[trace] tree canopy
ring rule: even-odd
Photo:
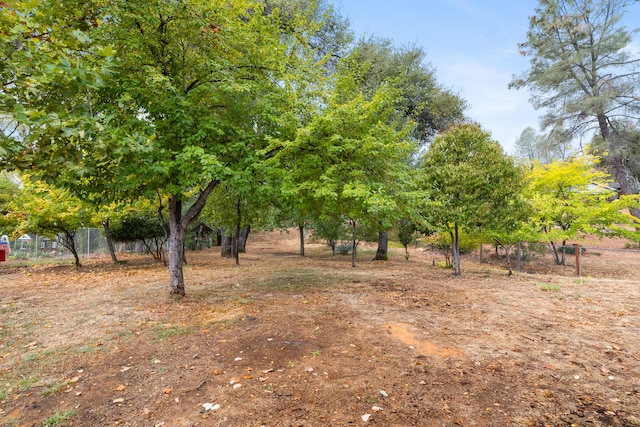
[[[245,158],[264,146],[264,129],[278,132],[279,112],[286,110],[286,63],[293,67],[300,56],[287,54],[292,48],[291,40],[285,42],[278,12],[267,14],[259,1],[201,1],[177,2],[168,1],[59,3],[46,1],[30,3],[31,9],[16,11],[34,21],[33,28],[16,22],[11,34],[18,34],[19,49],[11,53],[13,69],[4,74],[14,79],[10,92],[3,98],[14,107],[10,114],[29,127],[28,140],[13,140],[12,151],[20,153],[19,162],[37,168],[39,175],[86,196],[98,194],[109,199],[163,193],[167,195],[170,228],[169,261],[172,293],[184,294],[182,244],[187,226],[199,213],[214,187],[242,170]],[[27,59],[20,61],[21,56],[38,56],[37,70]],[[298,19],[285,30],[293,32],[305,23]],[[73,10],[73,20],[61,25],[68,10]],[[50,33],[40,41],[32,42],[33,34]]]
[[[519,45],[523,54],[530,57],[530,69],[523,74],[513,79],[510,86],[518,88],[526,87],[532,90],[532,102],[535,108],[547,110],[541,122],[545,128],[563,129],[571,135],[581,134],[596,129],[607,143],[610,154],[608,159],[624,194],[634,194],[634,189],[630,184],[628,175],[612,137],[621,121],[636,120],[640,111],[640,86],[638,82],[640,60],[629,48],[632,34],[621,24],[621,19],[632,0],[541,0],[530,20],[527,41]],[[640,216],[640,211],[634,211],[636,216]]]
[[[424,228],[430,227],[450,234],[453,248],[455,274],[460,275],[460,228],[470,231],[489,230],[506,221],[513,212],[512,205],[517,201],[524,183],[522,171],[514,165],[513,161],[505,155],[500,145],[476,124],[465,123],[454,126],[441,135],[437,136],[424,155],[418,177],[418,186],[424,190],[423,210]]]

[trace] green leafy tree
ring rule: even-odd
[[[382,221],[391,223],[398,209],[393,185],[399,185],[404,179],[407,161],[414,146],[408,141],[406,128],[398,128],[398,124],[393,122],[398,92],[389,85],[382,85],[373,97],[365,97],[359,85],[363,65],[350,56],[341,63],[334,88],[326,102],[326,107],[311,118],[308,124],[298,130],[292,140],[274,141],[272,150],[278,153],[271,159],[279,165],[279,170],[286,171],[281,177],[285,191],[299,197],[301,206],[309,211],[316,218],[334,219],[343,218],[350,223],[354,249],[357,243],[357,227],[377,224]],[[355,253],[351,262],[355,266]]]
[[[21,194],[20,182],[19,178],[16,174],[5,171],[0,171],[0,235],[7,234],[11,234],[11,230],[17,226],[17,219],[14,212],[12,212],[12,206],[19,198]]]
[[[564,128],[569,135],[580,134],[596,128],[607,145],[609,152],[608,160],[623,194],[628,195],[636,193],[628,177],[618,144],[613,143],[614,124],[629,117],[636,117],[640,109],[638,58],[630,52],[631,33],[624,28],[621,19],[632,1],[628,0],[541,0],[530,21],[526,42],[520,45],[522,53],[530,57],[530,69],[512,81],[511,86],[518,88],[527,87],[533,91],[532,101],[535,108],[547,110],[542,123],[545,128]],[[640,211],[634,208],[633,214],[640,218]]]
[[[460,231],[462,227],[468,233],[491,229],[498,223],[507,222],[512,214],[514,205],[524,184],[522,171],[514,165],[512,159],[506,156],[498,142],[492,140],[490,135],[475,124],[463,123],[452,127],[444,133],[436,137],[425,154],[417,178],[419,187],[424,190],[423,211],[423,222],[440,231],[449,234],[451,239],[455,274],[460,276]]]
[[[626,234],[625,225],[631,224],[631,217],[624,211],[638,202],[632,197],[615,198],[615,193],[609,186],[610,182],[606,173],[595,168],[596,158],[585,156],[562,162],[556,162],[546,165],[536,164],[531,172],[527,193],[535,208],[535,212],[531,220],[531,225],[542,232],[551,249],[556,265],[564,265],[564,258],[557,245],[565,246],[568,240],[588,234],[603,235]]]
[[[340,240],[344,240],[348,238],[348,231],[346,228],[346,223],[344,219],[339,217],[333,218],[315,218],[311,224],[313,235],[316,238],[325,239],[332,251],[332,255],[336,256],[336,246]]]
[[[395,113],[390,119],[411,126],[410,135],[418,147],[424,147],[434,137],[436,133],[445,129],[454,122],[462,118],[467,105],[462,98],[438,82],[434,70],[426,61],[426,54],[421,47],[414,45],[399,47],[394,46],[390,40],[370,36],[359,40],[354,47],[353,56],[357,61],[365,65],[362,77],[362,90],[365,96],[373,96],[381,85],[386,84],[393,86],[399,93],[395,103]],[[388,249],[388,229],[381,225],[378,234],[378,246],[375,259],[386,260]],[[391,224],[386,220],[386,227]]]
[[[81,267],[80,261],[75,239],[77,230],[81,228],[88,228],[95,224],[94,212],[89,205],[83,202],[66,190],[62,190],[52,187],[41,181],[24,175],[22,179],[24,186],[19,198],[13,200],[10,204],[12,210],[21,219],[13,234],[18,235],[29,233],[34,233],[54,239],[70,251],[74,258],[76,267]]]
[[[166,241],[168,235],[168,231],[165,227],[161,218],[153,211],[140,211],[134,214],[132,213],[126,215],[118,221],[114,223],[110,231],[111,238],[116,242],[122,242],[126,243],[141,242],[150,254],[157,260],[164,260],[163,246]]]
[[[398,239],[405,249],[405,258],[408,262],[409,256],[408,245],[414,240],[417,229],[416,225],[410,219],[406,218],[401,218],[397,223],[397,235]]]
[[[539,233],[531,227],[531,219],[533,215],[533,205],[525,196],[525,183],[519,187],[519,192],[514,194],[507,204],[504,204],[499,214],[488,228],[481,231],[481,234],[487,237],[491,242],[504,250],[506,257],[506,266],[510,277],[513,273],[511,255],[512,249],[517,245],[522,242],[536,241],[539,237]]]
[[[294,30],[306,24],[300,20],[290,23],[298,39],[297,46],[283,42],[283,31],[277,13],[265,14],[262,3],[251,1],[204,1],[176,2],[167,0],[132,2],[33,2],[31,10],[20,10],[21,14],[32,17],[37,27],[24,32],[22,39],[29,41],[46,30],[54,44],[22,45],[14,57],[25,56],[38,57],[43,69],[25,73],[27,61],[16,61],[13,73],[22,80],[14,84],[23,91],[4,99],[15,100],[12,116],[29,126],[29,139],[17,145],[15,140],[6,152],[23,154],[13,163],[37,166],[40,175],[87,198],[98,194],[110,200],[141,197],[153,198],[158,192],[168,197],[170,293],[184,295],[183,244],[187,227],[199,214],[213,188],[242,171],[244,154],[254,152],[264,146],[265,134],[255,129],[273,131],[286,108],[288,80],[287,67],[295,69],[299,56],[287,54],[305,47],[304,32]],[[28,78],[34,80],[31,91],[25,90]],[[42,49],[52,49],[52,55],[40,54]],[[20,24],[16,24],[14,32],[21,32]],[[64,19],[69,10],[73,19]]]

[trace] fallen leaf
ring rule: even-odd
[[[121,384],[116,387],[117,392],[118,391],[122,391],[126,389],[126,386],[122,384]]]
[[[121,372],[125,372],[131,369],[131,367],[129,366],[125,366],[121,368],[120,371]]]
[[[244,377],[243,375],[244,379],[252,379],[252,376],[250,375],[244,375]]]
[[[172,389],[168,387],[164,388],[163,392],[168,395],[169,394],[172,392]]]
[[[213,371],[214,375],[220,375],[220,371],[217,369],[216,369]]]
[[[115,399],[114,398],[113,403],[122,403],[124,402],[124,398],[117,398],[119,399]]]

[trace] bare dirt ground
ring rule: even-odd
[[[128,258],[126,264],[113,265],[104,260],[89,260],[80,271],[67,264],[19,267],[6,263],[0,266],[0,419],[4,426],[338,426],[357,425],[396,426],[640,426],[640,253],[588,251],[584,257],[583,278],[575,278],[573,266],[553,267],[549,258],[524,264],[523,272],[507,278],[502,264],[477,263],[477,254],[463,259],[463,277],[457,279],[438,265],[442,256],[414,248],[407,263],[398,249],[389,262],[371,262],[372,252],[362,251],[357,269],[351,268],[349,257],[331,257],[326,246],[309,244],[306,258],[297,257],[296,233],[253,235],[240,266],[219,257],[217,248],[189,254],[185,274],[188,296],[182,299],[169,296],[167,269],[147,258]]]

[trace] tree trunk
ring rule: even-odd
[[[459,240],[459,229],[457,223],[454,223],[454,231],[451,235],[452,239],[452,247],[454,266],[454,273],[456,277],[461,275],[460,263]]]
[[[608,157],[609,163],[620,186],[620,190],[623,195],[632,195],[634,192],[630,185],[626,170],[618,153],[618,151],[614,141],[610,137],[609,123],[605,113],[600,111],[597,115],[598,122],[601,134],[609,149],[609,155]],[[640,219],[640,209],[633,207],[635,208],[630,208],[630,213],[636,218]]]
[[[357,222],[354,220],[352,220],[352,268],[356,268],[357,237]]]
[[[241,253],[246,253],[246,245],[251,228],[252,227],[248,226],[244,228],[243,228],[240,233],[238,245],[238,251]]]
[[[231,258],[232,256],[232,238],[223,234],[221,245],[221,257],[226,258]]]
[[[103,225],[104,231],[108,249],[113,263],[118,263],[118,259],[117,259],[116,255],[112,238],[110,232],[110,223],[109,219],[107,219],[102,223]]]
[[[224,235],[223,236],[224,229],[220,227],[219,226],[216,230],[216,238],[214,246],[222,246],[223,239]]]
[[[232,257],[234,258],[236,266],[237,265],[239,265],[239,256],[238,247],[239,237],[239,233],[238,233],[232,238],[231,247]]]
[[[184,241],[187,227],[200,213],[204,207],[208,197],[219,182],[214,180],[208,183],[208,185],[201,191],[196,200],[182,216],[182,204],[179,193],[172,195],[169,199],[168,219],[169,225],[169,262],[170,294],[185,296],[184,278],[182,269],[184,254]]]
[[[299,225],[298,223],[299,235],[299,251],[300,257],[304,257],[305,255],[304,233],[304,223],[300,223]]]
[[[169,216],[168,220],[170,229],[168,246],[169,258],[170,294],[185,296],[185,289],[183,273],[183,262],[185,229],[183,226],[181,214],[182,205],[178,195],[172,195],[169,200]]]
[[[62,230],[63,237],[60,243],[71,252],[74,258],[75,266],[77,269],[81,267],[79,256],[75,243],[75,233],[67,230]]]
[[[332,239],[330,239],[329,238],[328,243],[332,250],[332,256],[335,256],[336,254],[336,240]]]
[[[512,268],[511,261],[510,253],[511,245],[507,245],[503,246],[504,250],[505,250],[507,267],[508,271],[508,276],[512,276],[513,274]]]
[[[238,197],[236,207],[236,213],[237,217],[236,228],[232,244],[232,251],[236,266],[239,265],[239,242],[241,230],[242,217],[241,206],[241,201]]]
[[[552,255],[554,259],[555,264],[557,265],[561,265],[560,257],[558,253],[557,247],[556,247],[554,242],[552,241],[548,243],[552,250]]]
[[[375,255],[373,260],[379,260],[388,261],[388,244],[389,238],[387,232],[380,231],[378,237],[378,247]]]

